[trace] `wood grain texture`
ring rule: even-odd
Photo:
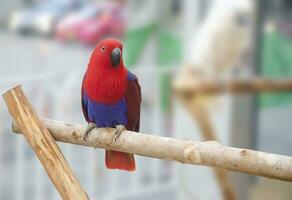
[[[51,133],[55,140],[63,142],[98,148],[120,151],[148,157],[174,161],[196,165],[202,165],[222,168],[226,169],[275,179],[292,182],[292,157],[281,155],[245,149],[236,148],[225,146],[216,141],[198,142],[188,140],[157,136],[129,131],[124,131],[121,135],[118,140],[114,142],[113,138],[114,138],[115,129],[111,128],[95,128],[88,136],[88,138],[85,142],[82,138],[87,125],[72,124],[50,120],[44,120],[43,122]],[[15,122],[12,126],[14,132],[22,132]]]
[[[60,150],[51,134],[43,123],[34,111],[28,100],[23,92],[21,86],[17,86],[4,93],[3,97],[7,105],[8,109],[19,129],[23,134],[25,138],[30,145],[42,164],[46,171],[49,177],[56,188],[59,192],[62,198],[66,200],[85,200],[89,199],[87,195],[76,178],[73,172]]]

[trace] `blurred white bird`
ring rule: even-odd
[[[202,79],[211,78],[223,78],[228,79],[232,77],[234,69],[238,66],[241,56],[249,49],[251,42],[252,30],[254,15],[254,5],[255,1],[249,0],[215,0],[215,1],[207,17],[198,28],[195,36],[192,42],[190,42],[187,52],[186,64],[178,74],[174,81],[174,88],[191,87],[195,84],[201,83]],[[197,95],[192,97],[191,101],[195,107],[210,107],[208,108],[221,107],[217,105],[218,101],[214,101],[214,99],[208,95]]]
[[[220,76],[225,71],[231,71],[231,69],[237,65],[240,57],[248,48],[250,46],[250,42],[253,18],[254,18],[254,1],[250,0],[216,0],[213,5],[206,19],[197,30],[196,35],[188,50],[189,56],[188,64],[194,65],[198,70],[202,72]]]

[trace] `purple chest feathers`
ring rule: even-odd
[[[89,122],[90,121],[95,123],[97,127],[113,127],[120,124],[126,126],[127,122],[127,105],[125,99],[126,98],[123,98],[114,104],[109,105],[101,103],[97,103],[89,99],[86,94],[83,94],[83,102],[87,110]]]

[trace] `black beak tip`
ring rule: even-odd
[[[118,67],[120,63],[121,57],[121,50],[118,48],[114,48],[111,53],[111,62],[113,66],[114,67]]]

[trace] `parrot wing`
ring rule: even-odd
[[[89,122],[87,107],[86,103],[84,99],[84,91],[83,86],[86,75],[86,72],[85,74],[82,82],[81,95],[81,102],[83,114],[87,122]]]
[[[130,72],[128,72],[127,86],[125,98],[128,110],[127,111],[127,122],[126,129],[129,130],[139,132],[140,126],[140,114],[141,94],[141,89],[136,76]]]
[[[138,132],[140,127],[140,115],[141,93],[141,89],[136,76],[130,72],[128,72],[127,85],[127,87],[125,97],[127,108],[127,122],[126,129],[129,130]],[[133,154],[109,150],[106,150],[106,164],[107,168],[112,169],[121,169],[129,171],[134,171],[136,167],[135,163],[135,159]]]

